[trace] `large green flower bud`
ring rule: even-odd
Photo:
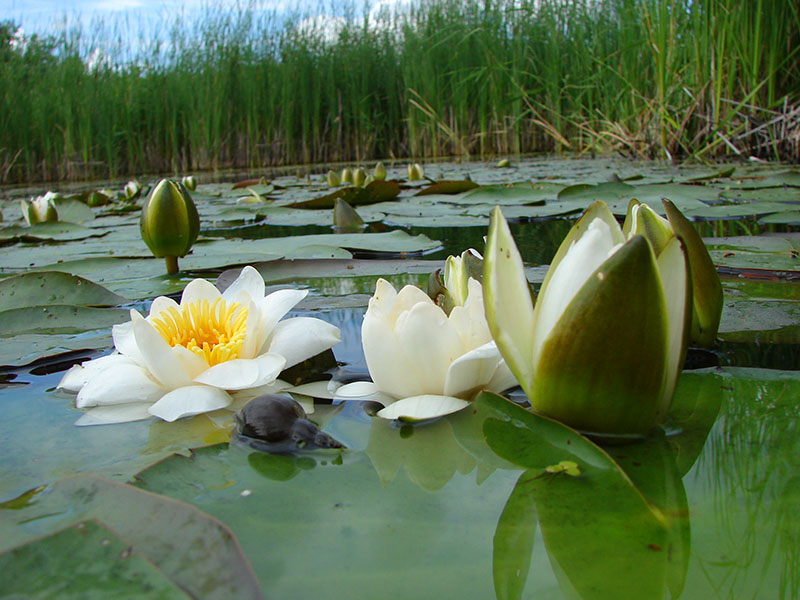
[[[182,257],[188,252],[198,236],[200,226],[199,215],[189,193],[182,184],[164,179],[155,186],[148,196],[141,213],[140,224],[141,236],[155,257],[164,257],[168,273],[178,272],[178,257]]]

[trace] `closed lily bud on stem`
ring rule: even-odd
[[[186,255],[198,237],[200,225],[199,216],[193,201],[185,187],[179,183],[163,179],[151,191],[142,210],[140,221],[140,230],[142,238],[155,257],[164,257],[168,273],[172,274],[178,272],[178,258]]]

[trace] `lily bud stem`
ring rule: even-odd
[[[174,274],[179,271],[178,260],[178,256],[164,256],[167,272],[169,274]]]

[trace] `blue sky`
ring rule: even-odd
[[[337,12],[337,8],[349,3],[360,10],[364,1],[331,0],[324,2],[309,0],[207,0],[0,0],[0,20],[12,20],[22,27],[25,34],[52,32],[63,26],[65,16],[68,23],[75,24],[79,21],[86,25],[99,16],[107,23],[116,20],[161,19],[171,21],[170,17],[182,13],[188,18],[194,13],[200,14],[205,6],[216,8],[234,7],[238,4],[251,4],[259,9],[277,14],[313,14]],[[368,3],[372,9],[403,6],[409,4],[410,0],[372,0]]]

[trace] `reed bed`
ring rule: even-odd
[[[377,21],[350,8],[336,14],[336,30],[310,26],[301,14],[287,20],[253,5],[233,11],[209,8],[195,18],[178,17],[154,30],[135,23],[97,23],[89,28],[69,28],[59,37],[29,38],[24,49],[12,41],[13,24],[0,24],[0,181],[13,182],[260,167],[304,163],[463,156],[488,158],[539,152],[618,152],[639,157],[713,159],[732,156],[800,161],[800,14],[794,0],[430,0]]]

